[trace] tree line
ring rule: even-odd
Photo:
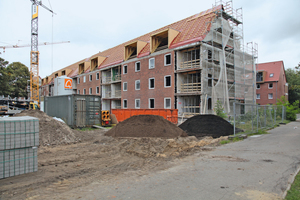
[[[11,98],[20,97],[26,97],[28,96],[27,85],[29,85],[30,75],[30,73],[28,67],[23,64],[19,62],[16,62],[10,63],[2,58],[0,56],[0,96],[4,95],[6,98],[6,96],[10,96]]]
[[[295,101],[300,100],[300,62],[297,66],[293,69],[290,68],[285,71],[286,75],[286,78],[289,85],[288,88],[288,99],[290,103],[294,103]]]

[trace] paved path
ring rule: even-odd
[[[192,200],[207,199],[211,200],[260,199],[281,199],[289,184],[289,181],[292,181],[295,174],[300,167],[300,122],[294,122],[279,127],[270,131],[271,134],[263,135],[259,137],[250,137],[242,141],[221,146],[212,151],[205,152],[183,159],[179,165],[160,172],[136,178],[130,178],[113,183],[108,184],[100,183],[94,183],[87,187],[80,189],[72,198],[79,195],[85,199],[134,199],[149,200],[164,199],[177,200],[187,199]]]

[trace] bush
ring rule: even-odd
[[[227,117],[227,116],[222,105],[221,101],[217,100],[215,107],[215,111],[217,116],[222,117],[224,119],[228,118]]]
[[[299,100],[297,100],[292,104],[289,103],[284,96],[281,96],[280,99],[277,99],[277,105],[282,105],[286,107],[286,119],[292,121],[296,121],[297,117],[296,118],[296,114],[300,112],[299,105]]]

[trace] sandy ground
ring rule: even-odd
[[[174,165],[174,161],[193,154],[196,152],[209,150],[208,146],[214,146],[219,144],[220,140],[228,139],[225,137],[215,139],[207,137],[200,140],[194,137],[177,138],[173,139],[151,138],[115,138],[104,136],[105,130],[93,130],[85,131],[73,130],[76,138],[80,138],[80,142],[73,144],[45,145],[41,145],[38,150],[38,172],[21,175],[0,180],[0,199],[59,199],[62,194],[74,189],[91,184],[96,181],[100,181],[111,180],[125,176],[130,176],[143,175],[168,168]]]

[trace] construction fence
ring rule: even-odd
[[[279,105],[260,105],[246,104],[234,102],[233,105],[233,116],[229,116],[229,119],[234,126],[234,136],[240,129],[245,131],[241,133],[254,133],[260,130],[271,128],[280,123],[283,123],[286,118],[286,110],[285,106]]]

